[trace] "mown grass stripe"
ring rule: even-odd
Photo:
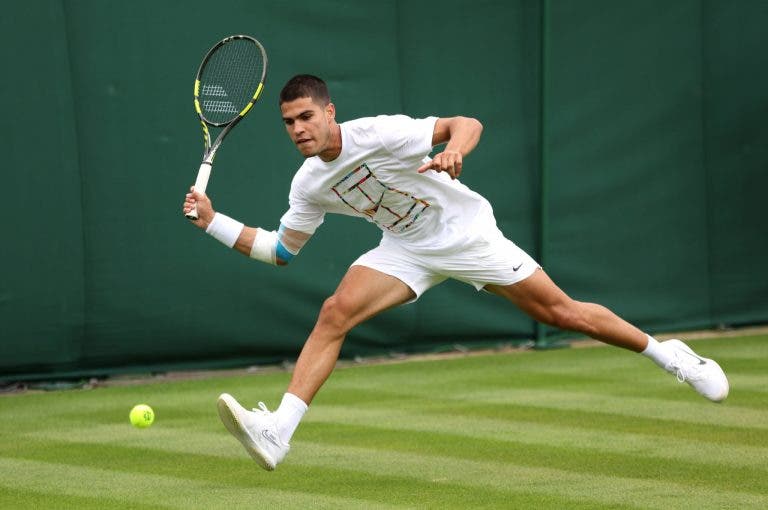
[[[100,498],[104,504],[129,500],[137,507],[188,508],[283,508],[288,504],[295,508],[325,508],[330,509],[359,507],[388,509],[399,507],[356,499],[273,489],[266,484],[249,488],[241,488],[191,480],[182,478],[142,473],[128,473],[111,470],[20,459],[0,458],[0,471],[4,472],[0,480],[0,487],[7,487],[16,491],[21,489],[39,494],[61,494],[71,497]]]
[[[431,414],[437,419],[443,415],[454,417],[459,416],[508,421],[516,421],[545,426],[553,424],[569,429],[602,431],[620,433],[635,433],[675,439],[700,441],[706,443],[761,448],[768,444],[768,430],[755,428],[716,426],[639,416],[625,416],[598,409],[567,410],[518,404],[491,404],[466,400],[458,401],[435,397],[429,398],[406,398],[392,394],[387,390],[335,389],[332,398],[320,398],[312,407],[306,419],[311,420],[315,412],[329,405],[348,405],[360,411],[386,409],[395,409],[416,415]]]
[[[754,391],[756,393],[760,393],[768,397],[768,387],[765,383],[765,372],[754,374],[738,373],[731,375],[729,373],[729,380],[737,395],[744,390]],[[765,369],[765,362],[763,362],[763,372]]]
[[[682,460],[737,467],[747,466],[762,469],[768,469],[768,447],[745,447],[667,437],[656,435],[627,433],[575,427],[571,424],[562,426],[542,423],[474,417],[468,417],[463,414],[421,413],[412,410],[404,411],[393,409],[362,409],[351,406],[321,406],[308,414],[305,423],[335,423],[345,425],[363,425],[370,428],[409,431],[450,433],[469,438],[488,439],[535,445],[587,449],[636,455],[660,459]]]
[[[0,508],[11,510],[36,510],[47,509],[64,510],[68,509],[87,510],[103,510],[107,507],[111,510],[132,510],[152,508],[163,508],[158,505],[148,505],[144,504],[138,505],[135,501],[127,500],[123,501],[109,500],[96,496],[84,496],[66,495],[59,492],[51,493],[31,491],[25,488],[11,488],[0,485]]]
[[[396,452],[390,450],[312,443],[302,443],[302,456],[292,462],[318,466],[333,465],[339,467],[347,467],[370,473],[391,471],[433,483],[445,482],[545,495],[564,495],[584,501],[607,504],[637,505],[646,508],[668,509],[673,508],[767,508],[768,499],[765,495],[744,493],[736,490],[716,490],[657,480],[643,480],[614,476],[595,475],[547,468],[535,468],[487,460],[482,462],[445,457]]]
[[[432,477],[416,476],[418,480],[476,487],[487,486],[486,470],[508,473],[487,485],[489,489],[520,494],[521,483],[528,484],[528,477],[545,476],[541,484],[523,485],[523,493],[548,494],[553,497],[571,498],[582,501],[586,498],[599,503],[629,505],[645,491],[675,497],[683,493],[696,508],[708,501],[721,502],[732,498],[749,507],[760,502],[768,504],[763,492],[749,495],[750,490],[732,491],[739,484],[727,480],[698,480],[694,483],[687,482],[690,469],[696,474],[697,467],[669,459],[650,461],[637,460],[635,456],[601,456],[603,464],[598,471],[592,459],[585,458],[583,463],[578,462],[579,455],[543,445],[537,446],[533,452],[499,442],[467,438],[463,445],[458,438],[433,432],[410,434],[406,431],[384,430],[372,434],[364,427],[330,424],[319,433],[325,442],[297,441],[286,463],[280,467],[281,472],[288,473],[297,466],[360,471],[357,466],[368,466],[362,471],[370,475],[386,473],[391,476],[413,478],[415,474],[434,473]],[[124,446],[130,448],[201,454],[229,458],[246,459],[238,444],[225,434],[191,433],[182,436],[172,430],[154,431],[152,435],[137,436]],[[114,440],[116,431],[111,427],[98,427],[84,432],[80,440],[107,445]],[[581,477],[598,498],[588,498],[590,491],[571,493]],[[544,466],[528,465],[537,452]],[[455,475],[447,476],[443,466],[455,466]],[[662,508],[664,499],[660,496],[651,506]],[[753,481],[759,485],[764,476],[755,472]],[[551,494],[542,489],[546,485],[553,485]],[[448,455],[443,454],[454,444],[457,448]],[[621,471],[635,473],[629,477]],[[608,489],[600,484],[615,487]],[[438,452],[424,454],[418,452]]]
[[[627,397],[616,397],[609,395],[584,392],[574,392],[552,389],[524,388],[504,388],[488,390],[476,390],[472,389],[441,396],[441,399],[503,405],[525,405],[563,410],[596,410],[624,416],[651,418],[706,425],[761,429],[768,430],[768,410],[746,408],[728,404],[720,405],[707,402],[700,397],[694,402],[671,402],[653,398]]]
[[[631,454],[612,453],[604,451],[543,445],[530,445],[511,441],[485,440],[435,432],[413,432],[334,424],[314,424],[304,431],[305,440],[320,441],[330,444],[375,449],[392,449],[403,453],[433,455],[480,462],[487,459],[523,466],[549,468],[576,473],[586,472],[595,475],[651,480],[662,479],[672,483],[686,484],[692,488],[710,488],[714,490],[728,490],[738,486],[743,492],[763,494],[768,492],[765,471],[746,467],[726,467],[682,460],[649,458]]]
[[[526,508],[530,506],[530,497],[525,493],[516,493],[485,487],[480,490],[468,490],[467,486],[448,482],[430,483],[386,471],[374,474],[330,466],[318,467],[292,464],[289,469],[282,467],[277,472],[265,473],[238,448],[237,454],[226,455],[216,452],[216,456],[120,446],[109,444],[68,443],[39,440],[16,453],[28,461],[40,461],[46,463],[50,451],[60,452],[58,464],[64,474],[72,466],[84,466],[131,474],[164,475],[173,477],[182,468],[187,479],[201,481],[223,487],[230,486],[243,488],[266,487],[274,491],[286,491],[285,500],[277,508],[307,508],[301,500],[294,503],[290,493],[299,492],[310,495],[327,495],[333,497],[340,492],[352,492],[358,496],[349,508],[368,508],[380,503],[392,507],[400,506],[416,508],[508,508]],[[593,508],[589,503],[564,496],[549,495],[537,498],[538,503],[545,503],[554,508]],[[152,462],[138,462],[137,459],[151,457]],[[67,482],[66,476],[61,476],[62,481]],[[244,507],[253,507],[245,502]]]

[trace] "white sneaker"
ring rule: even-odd
[[[290,445],[281,441],[278,434],[275,416],[268,410],[263,402],[259,402],[259,409],[249,411],[241,406],[231,395],[224,393],[219,396],[217,405],[219,415],[224,425],[231,434],[240,441],[252,458],[263,468],[270,471],[275,469],[278,463],[282,461],[290,449]]]
[[[676,375],[678,381],[687,383],[703,396],[711,401],[720,402],[728,396],[729,390],[729,383],[721,367],[713,360],[698,356],[693,350],[680,340],[671,339],[660,344],[670,349],[674,357],[664,368],[669,372]]]

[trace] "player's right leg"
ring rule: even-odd
[[[349,270],[334,293],[323,305],[316,323],[300,354],[287,391],[278,410],[272,413],[267,410],[263,403],[259,403],[260,409],[248,410],[241,406],[231,395],[223,394],[219,397],[218,405],[219,415],[227,430],[242,443],[248,453],[265,469],[272,471],[288,452],[290,438],[312,399],[333,370],[346,334],[355,326],[385,310],[414,299],[417,295],[410,287],[397,278],[368,267],[354,265]]]
[[[414,299],[416,295],[413,290],[397,278],[368,267],[355,265],[350,268],[333,295],[325,301],[314,328],[304,346],[298,359],[288,390],[309,404],[332,371],[338,358],[340,350],[347,333],[357,325],[385,310]]]

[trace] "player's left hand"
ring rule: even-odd
[[[445,172],[449,174],[452,179],[458,178],[461,172],[463,160],[462,154],[459,151],[447,150],[437,154],[430,162],[428,162],[417,169],[418,173],[423,173],[429,170],[433,170],[439,172]]]

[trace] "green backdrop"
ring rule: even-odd
[[[764,195],[768,185],[768,61],[768,2],[699,0],[467,1],[222,1],[212,10],[201,1],[17,0],[6,5],[0,22],[5,120],[2,124],[5,239],[0,246],[0,368],[3,380],[177,368],[233,366],[295,358],[322,304],[357,255],[378,243],[379,232],[365,222],[331,216],[290,267],[277,269],[232,253],[187,223],[180,213],[183,195],[194,179],[202,149],[191,100],[194,71],[207,47],[225,35],[242,32],[257,36],[267,46],[271,65],[263,100],[224,143],[208,190],[217,209],[253,225],[275,228],[286,207],[290,179],[302,161],[283,131],[277,103],[278,90],[290,76],[308,71],[327,79],[341,120],[382,113],[477,116],[485,125],[483,140],[466,162],[462,181],[489,198],[505,233],[541,261],[557,283],[576,298],[603,303],[650,332],[768,322],[768,273],[763,262],[767,244]],[[346,356],[525,340],[535,335],[535,324],[502,300],[449,281],[411,305],[392,310],[353,330],[343,351]]]

